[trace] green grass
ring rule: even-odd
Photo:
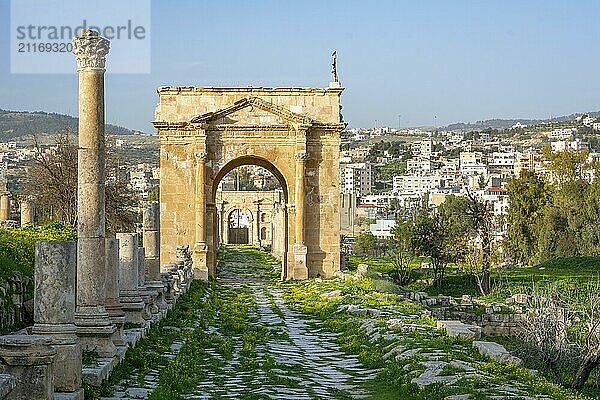
[[[492,269],[491,275],[493,290],[487,299],[495,301],[500,301],[514,294],[528,291],[535,284],[547,284],[561,280],[567,280],[575,284],[582,284],[592,280],[600,282],[600,257],[571,257],[551,260],[532,267],[520,267],[497,269]],[[409,284],[402,287],[402,289],[412,291],[423,291],[433,296],[441,294],[456,297],[460,297],[465,294],[475,296],[481,296],[475,277],[460,266],[450,265],[447,269],[442,289],[440,290],[433,283],[433,272],[426,269],[422,269],[413,272],[413,281]],[[365,263],[369,265],[369,270],[388,274],[394,269],[392,261],[389,257],[374,257],[350,255],[349,260],[349,270],[355,270],[358,264]],[[384,280],[378,279],[371,274],[371,277],[383,291],[395,291],[395,287],[390,285]],[[411,263],[412,268],[418,268],[423,260],[415,259]]]
[[[448,395],[470,393],[474,399],[487,399],[486,394],[481,390],[488,388],[491,381],[497,385],[516,385],[526,390],[529,395],[547,395],[555,399],[584,399],[581,395],[553,384],[541,376],[532,375],[528,370],[522,367],[507,367],[491,361],[480,355],[473,349],[470,341],[451,338],[432,328],[436,323],[435,319],[420,314],[421,307],[405,301],[398,295],[380,293],[370,278],[355,280],[326,279],[321,282],[312,281],[288,282],[284,284],[286,302],[291,309],[322,319],[324,328],[337,334],[340,347],[345,352],[356,355],[365,367],[379,369],[373,380],[363,385],[371,394],[371,399],[443,399]],[[405,322],[430,327],[422,331],[403,332],[396,343],[404,345],[408,348],[420,347],[427,350],[439,349],[444,351],[446,360],[474,360],[482,363],[482,370],[486,372],[486,377],[482,379],[476,377],[462,379],[454,385],[433,385],[424,389],[420,389],[410,381],[414,375],[409,375],[404,368],[410,364],[409,370],[425,370],[419,363],[423,360],[419,354],[407,360],[383,359],[384,349],[390,342],[383,339],[373,342],[368,340],[366,336],[359,328],[361,317],[353,317],[337,310],[342,304],[356,304],[360,306],[381,308],[395,311],[397,315],[404,315]],[[345,296],[338,298],[324,298],[320,295],[339,288]]]

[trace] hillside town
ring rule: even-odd
[[[498,130],[489,128],[478,131],[453,130],[428,128],[400,129],[387,128],[363,129],[355,128],[347,130],[343,139],[340,163],[341,219],[342,232],[351,238],[368,229],[377,239],[390,239],[397,216],[410,216],[413,210],[424,202],[432,208],[441,205],[448,195],[464,196],[469,192],[491,205],[494,215],[500,219],[507,214],[509,204],[506,186],[509,181],[518,176],[522,170],[531,170],[551,180],[544,151],[558,152],[569,151],[586,152],[589,163],[600,159],[600,148],[596,138],[600,132],[600,120],[585,114],[579,114],[563,121],[548,121],[534,125],[517,123],[508,128]],[[496,236],[500,237],[505,233],[506,224],[498,224]],[[588,181],[593,180],[593,171],[588,171]]]

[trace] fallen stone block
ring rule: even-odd
[[[402,330],[402,329],[404,325],[404,321],[400,319],[394,318],[387,320],[386,324],[389,329],[398,329]]]
[[[356,270],[355,277],[357,278],[361,278],[366,276],[368,271],[368,265],[366,264],[359,264],[357,267],[357,272]]]
[[[437,320],[437,328],[445,331],[448,336],[452,337],[468,339],[478,339],[481,335],[481,327],[474,325],[466,324],[460,321],[454,320]]]
[[[420,348],[413,348],[415,349],[410,349],[403,352],[395,357],[397,361],[406,360],[411,358],[416,354],[422,351],[424,349]]]
[[[340,290],[335,290],[328,292],[321,295],[322,298],[337,298],[342,296],[342,291]]]
[[[453,375],[441,375],[444,368],[449,363],[442,361],[427,361],[420,363],[426,367],[426,369],[420,376],[412,379],[411,383],[417,384],[421,389],[433,384],[453,384],[459,380],[459,376]]]
[[[505,347],[499,344],[494,342],[480,341],[474,341],[473,346],[478,350],[480,354],[487,356],[503,364],[514,364],[521,365],[522,361],[521,359],[512,355],[507,351]]]

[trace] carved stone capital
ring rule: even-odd
[[[98,33],[94,31],[85,29],[81,35],[82,36],[77,36],[72,39],[73,51],[77,59],[78,71],[89,69],[94,70],[105,70],[105,60],[110,48],[110,43],[107,39],[100,37]]]
[[[295,157],[297,161],[304,162],[308,159],[308,154],[305,152],[298,152],[300,153],[296,153]]]
[[[199,152],[195,154],[196,160],[199,162],[205,163],[207,160],[207,153],[205,152]]]

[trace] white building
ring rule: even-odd
[[[514,152],[493,152],[488,162],[489,166],[514,168],[515,160],[516,156]]]
[[[554,130],[550,132],[549,138],[551,139],[560,140],[567,140],[571,139],[574,134],[577,133],[577,128],[565,128],[561,129],[554,129]]]
[[[433,143],[432,139],[423,139],[425,140],[413,142],[411,146],[411,151],[416,154],[420,155],[421,157],[428,158],[431,156],[433,149]]]
[[[407,160],[406,168],[407,172],[415,174],[428,174],[432,172],[432,168],[433,162],[428,158],[415,157]]]
[[[579,138],[574,139],[576,140],[570,141],[555,141],[551,142],[552,151],[557,152],[570,150],[574,150],[579,151],[589,149],[589,143]]]
[[[374,181],[374,174],[370,163],[366,162],[359,163],[341,164],[340,167],[340,177],[341,181],[340,184],[342,193],[353,193],[359,196],[364,196],[370,193],[373,187]]]
[[[596,118],[588,116],[587,116],[582,119],[582,121],[583,125],[588,126],[592,126],[592,125],[596,120]]]
[[[395,225],[395,220],[390,220],[378,219],[375,224],[370,224],[370,231],[376,238],[381,239],[388,239],[394,236],[392,232],[391,232]]]
[[[487,166],[483,162],[483,157],[481,152],[461,152],[459,156],[460,164],[460,173],[466,176],[487,174]]]
[[[442,187],[443,180],[439,176],[431,175],[401,175],[393,177],[393,192],[397,194],[408,193],[424,193]]]

